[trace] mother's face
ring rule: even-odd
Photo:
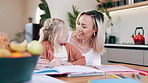
[[[77,22],[76,24],[77,38],[80,39],[86,39],[91,38],[94,32],[96,32],[95,28],[94,30],[93,27],[94,23],[92,17],[87,15],[84,15],[80,16],[80,17]]]

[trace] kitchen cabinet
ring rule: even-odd
[[[106,58],[109,64],[110,61],[111,62],[118,62],[125,63],[134,64],[148,66],[148,45],[131,45],[115,44],[105,44],[105,47],[107,52],[105,56],[107,56],[107,58]]]
[[[108,60],[107,53],[107,48],[105,48],[105,52],[102,56],[101,54],[101,64],[108,64]]]
[[[135,64],[143,65],[143,51],[141,50],[125,49],[119,48],[108,48],[107,53],[108,53],[107,57],[108,55],[108,61],[112,61],[121,62]]]
[[[114,7],[107,9],[107,10],[111,12],[112,11],[122,10],[127,9],[139,7],[143,6],[147,6],[148,5],[148,1],[143,1],[141,2],[134,3],[132,4],[124,5],[116,7]]]
[[[147,65],[148,67],[148,51],[144,51],[144,65]]]

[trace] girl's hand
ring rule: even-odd
[[[53,60],[49,62],[49,67],[54,67],[63,65],[62,64],[62,60],[59,58],[54,58]]]
[[[49,61],[48,61],[45,59],[39,59],[35,69],[37,70],[49,67]]]
[[[68,62],[63,62],[62,64],[63,66],[67,66],[74,65],[72,63]]]

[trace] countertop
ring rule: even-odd
[[[105,44],[105,47],[114,48],[132,48],[137,49],[135,48],[140,49],[147,49],[148,47],[147,43],[146,45],[141,45],[129,44]]]

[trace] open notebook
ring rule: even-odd
[[[143,83],[141,81],[129,78],[125,79],[98,79],[94,80],[90,80],[86,83]]]
[[[105,72],[100,70],[85,66],[74,65],[72,66],[67,66],[53,67],[46,68],[39,70],[34,71],[34,74],[39,74],[54,75],[58,75],[67,74],[68,77],[74,77],[81,76],[85,76],[100,75],[104,75],[105,73]]]
[[[94,67],[105,72],[107,73],[105,74],[120,74],[121,73],[126,74],[139,73],[134,70],[130,68],[120,65],[98,65],[100,66],[96,66]]]

